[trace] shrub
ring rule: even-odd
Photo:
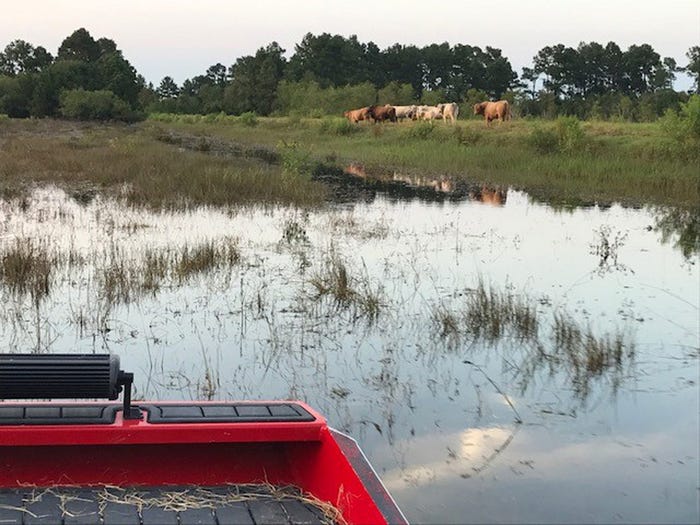
[[[691,137],[696,139],[700,139],[700,95],[692,95],[687,103],[681,105],[681,111],[682,119],[688,123],[688,130]]]
[[[435,128],[434,123],[431,121],[428,122],[424,121],[420,121],[413,126],[408,129],[407,134],[408,137],[416,139],[425,140],[429,138]]]
[[[700,95],[692,95],[689,99],[687,103],[681,104],[680,114],[670,109],[667,110],[664,116],[661,120],[662,129],[672,138],[681,143],[696,140],[700,140]]]
[[[529,145],[534,148],[537,152],[546,154],[555,153],[571,153],[583,146],[585,142],[585,133],[581,126],[580,122],[576,117],[570,116],[565,117],[559,117],[556,121],[553,128],[549,128],[535,127],[527,140]]]
[[[558,138],[555,132],[551,129],[539,127],[535,127],[527,139],[530,146],[540,153],[547,154],[558,152]]]
[[[556,130],[558,141],[558,146],[560,151],[571,152],[583,145],[585,134],[578,119],[572,116],[565,117],[559,117],[556,122]]]
[[[481,133],[470,127],[463,127],[458,125],[454,127],[453,135],[456,141],[460,144],[464,146],[472,146],[478,143],[482,136]]]
[[[282,161],[281,164],[284,172],[289,174],[300,175],[310,174],[313,168],[313,162],[311,158],[311,153],[307,150],[303,148],[296,142],[287,143],[282,141],[278,147]]]
[[[60,96],[60,114],[68,119],[87,120],[120,120],[130,122],[143,119],[143,115],[133,111],[127,103],[108,90],[88,91],[82,89],[64,90]]]
[[[237,121],[245,126],[252,127],[257,126],[258,122],[257,116],[255,112],[244,112],[238,117]]]

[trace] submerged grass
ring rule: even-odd
[[[633,361],[635,353],[635,345],[621,332],[596,336],[589,327],[583,328],[569,315],[565,313],[555,313],[553,329],[552,328],[555,352],[550,358],[550,365],[564,363],[565,369],[570,372],[575,393],[579,396],[584,398],[589,394],[591,380],[613,370],[612,377],[613,390],[616,390],[620,383],[625,361]]]

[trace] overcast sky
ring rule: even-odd
[[[445,42],[500,48],[519,75],[523,66],[532,66],[532,58],[542,47],[559,43],[575,47],[581,41],[616,42],[623,50],[633,44],[649,43],[662,57],[674,57],[680,66],[688,64],[685,54],[691,46],[700,45],[700,0],[500,0],[496,2],[461,0],[436,2],[408,0],[354,0],[348,1],[296,0],[0,0],[0,50],[16,37],[44,47],[54,55],[64,38],[80,27],[85,27],[94,38],[105,37],[113,39],[139,73],[156,84],[167,74],[179,82],[205,72],[208,66],[220,62],[227,66],[275,40],[291,55],[305,34],[326,32],[345,36],[356,35],[361,42],[373,41],[382,49],[396,43],[422,45]],[[684,74],[676,88],[685,89],[690,85]]]

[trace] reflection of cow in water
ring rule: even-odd
[[[499,186],[492,187],[484,185],[480,189],[472,194],[474,200],[495,206],[502,206],[506,203],[507,195],[507,189],[504,189]]]

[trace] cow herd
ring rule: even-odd
[[[457,103],[442,103],[435,106],[419,105],[396,106],[388,104],[384,105],[373,105],[347,111],[342,115],[354,124],[361,121],[382,122],[388,121],[393,122],[401,121],[405,119],[428,121],[442,119],[445,123],[449,122],[454,124],[459,114],[459,107]],[[488,126],[492,120],[497,119],[501,121],[510,119],[510,107],[506,100],[495,102],[484,102],[474,105],[474,115],[482,114]]]

